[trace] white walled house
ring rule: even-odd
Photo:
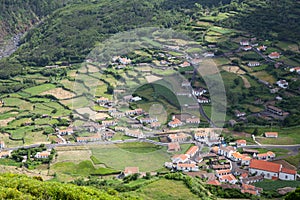
[[[296,180],[297,172],[294,170],[292,170],[285,168],[280,164],[266,161],[260,160],[252,159],[249,166],[249,173],[258,175],[262,175],[265,179],[270,179],[277,180],[275,179],[286,180]]]
[[[297,171],[295,170],[291,170],[286,168],[282,168],[281,172],[279,174],[279,179],[282,180],[289,180],[293,181],[296,180],[297,176]]]

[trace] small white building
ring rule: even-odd
[[[260,66],[260,62],[249,62],[248,65],[249,67],[253,67]]]
[[[280,80],[275,83],[281,88],[286,89],[288,86],[289,85],[287,81],[285,80]]]
[[[199,171],[199,168],[196,164],[192,163],[178,163],[176,167],[177,170],[180,171]]]

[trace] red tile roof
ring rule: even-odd
[[[265,136],[268,137],[278,137],[278,132],[265,132]]]
[[[283,168],[282,167],[281,172],[288,174],[293,174],[294,175],[298,173],[296,172],[298,171],[285,168]]]
[[[281,165],[279,164],[266,161],[253,159],[250,161],[250,165],[249,168],[257,169],[266,171],[278,173],[280,171],[281,167]]]
[[[186,153],[187,155],[191,155],[196,153],[199,149],[199,147],[197,146],[193,146],[189,149],[188,150]]]
[[[220,179],[229,181],[236,180],[235,176],[234,176],[231,174],[226,174],[228,175],[224,175],[220,177]]]
[[[139,173],[139,168],[137,167],[126,167],[124,171],[125,174],[132,174]]]
[[[246,140],[237,140],[236,143],[239,144],[246,144]]]
[[[212,185],[216,185],[217,186],[222,184],[217,180],[210,180],[212,181],[208,181],[207,184]]]

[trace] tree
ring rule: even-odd
[[[257,136],[259,132],[258,133],[258,128],[256,127],[253,132],[252,134],[256,136]]]

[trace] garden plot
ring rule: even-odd
[[[56,98],[61,100],[62,99],[69,99],[74,97],[75,95],[74,93],[67,91],[61,88],[56,88],[51,90],[41,93],[43,94],[40,95],[52,95],[56,97]]]

